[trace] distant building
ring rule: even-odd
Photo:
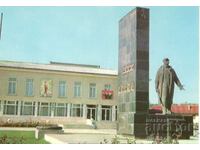
[[[100,123],[114,123],[117,118],[117,78],[117,71],[99,68],[100,66],[60,63],[54,62],[50,62],[50,64],[43,64],[7,61],[0,61],[0,122],[7,119],[18,121],[25,121],[29,120],[41,121],[47,120],[58,123],[75,121],[76,122],[80,122],[92,118]]]
[[[171,108],[171,111],[176,114],[189,115],[198,116],[199,112],[199,105],[197,104],[173,104]],[[161,105],[155,105],[150,108],[150,112],[155,113],[162,113],[162,109]]]
[[[199,123],[199,105],[197,104],[173,104],[171,108],[172,112],[175,114],[188,115],[192,115],[193,117],[194,128],[197,129],[198,129]],[[161,105],[154,105],[150,107],[149,112],[152,113],[162,113],[162,109]]]

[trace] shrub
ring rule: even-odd
[[[135,137],[131,138],[127,138],[127,144],[136,144],[136,142]]]
[[[19,138],[17,137],[9,137],[6,135],[2,135],[4,136],[0,137],[0,144],[22,144],[25,140],[25,138],[23,136]]]
[[[56,125],[54,124],[53,124],[42,122],[30,121],[32,122],[14,122],[11,121],[7,122],[2,122],[0,123],[0,127],[32,127],[41,126],[45,126]]]
[[[120,137],[116,136],[112,139],[111,143],[114,144],[120,144],[119,138]]]

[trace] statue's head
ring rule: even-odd
[[[164,58],[163,60],[163,64],[167,66],[169,65],[169,59],[168,58]]]

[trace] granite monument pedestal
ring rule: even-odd
[[[160,134],[161,136],[172,135],[181,125],[181,138],[188,138],[192,135],[193,131],[192,120],[192,116],[175,115],[149,114],[149,49],[149,9],[137,7],[126,15],[119,21],[119,53],[118,76],[118,123],[117,128],[118,134],[123,134],[134,135],[135,137],[139,137],[144,138],[152,134]]]
[[[155,135],[153,136],[158,135],[161,137],[166,137],[168,136],[176,138],[176,137],[184,139],[189,139],[193,134],[193,117],[188,115],[189,116],[184,115],[170,114],[149,114],[146,119],[146,135],[148,136]]]

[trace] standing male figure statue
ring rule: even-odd
[[[182,90],[184,89],[183,86],[179,80],[177,76],[175,71],[174,70],[169,64],[169,60],[170,59],[166,58],[164,59],[163,60],[163,64],[159,69],[156,76],[155,85],[156,91],[158,95],[159,99],[160,102],[162,106],[162,110],[163,114],[170,114],[171,112],[171,106],[173,102],[174,87],[174,83]]]

